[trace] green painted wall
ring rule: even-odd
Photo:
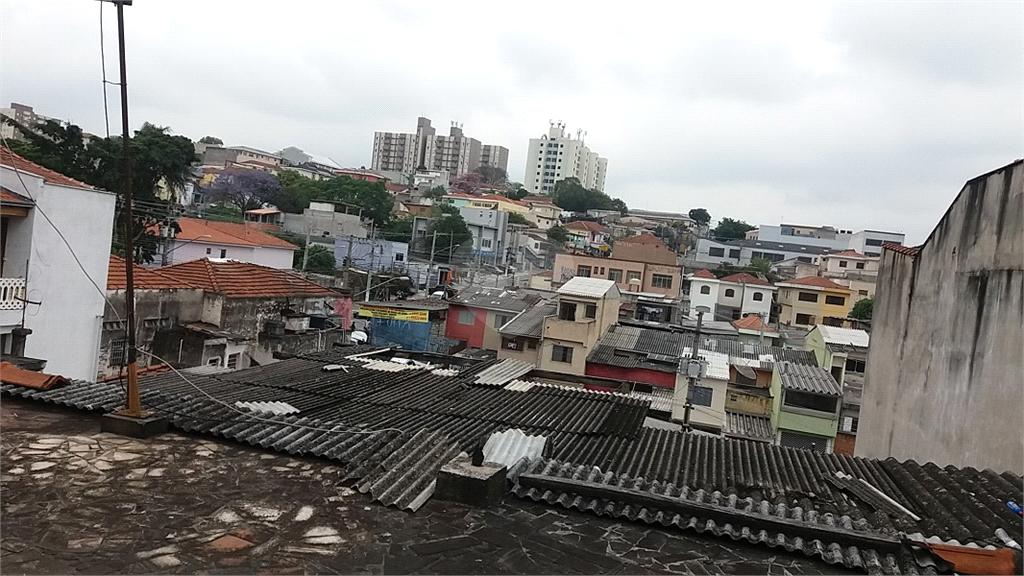
[[[801,413],[795,413],[787,410],[779,412],[777,428],[803,433],[834,438],[837,432],[838,421],[836,415],[829,418],[824,418]]]

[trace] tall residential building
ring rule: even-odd
[[[482,145],[479,140],[465,136],[460,125],[453,124],[449,135],[438,135],[430,120],[421,116],[417,121],[416,133],[375,132],[372,165],[373,170],[386,170],[411,174],[419,170],[446,171],[453,177],[473,171],[482,164],[497,166],[507,170],[508,149],[495,145]]]
[[[524,187],[533,193],[550,194],[554,191],[554,182],[571,177],[577,177],[585,188],[604,191],[607,166],[607,159],[590,150],[585,144],[582,138],[582,131],[577,131],[577,138],[565,134],[565,123],[551,123],[548,134],[530,141],[524,180]]]

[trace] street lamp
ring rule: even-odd
[[[170,253],[186,245],[204,238],[209,238],[212,236],[208,234],[204,234],[196,238],[187,241],[169,250],[165,249],[162,255],[161,264],[162,266],[166,266],[168,263],[167,258]],[[164,245],[166,249],[167,244],[165,240]],[[174,239],[173,237],[170,239]]]

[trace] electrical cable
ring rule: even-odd
[[[99,6],[100,24],[99,28],[102,77],[104,112],[106,132],[106,137],[110,139],[110,130],[107,93],[107,85],[105,61],[105,57],[103,17],[103,6],[104,2],[100,1]]]

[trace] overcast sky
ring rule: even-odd
[[[273,152],[292,145],[352,167],[371,165],[373,131],[414,132],[417,116],[427,116],[442,133],[456,120],[470,137],[509,148],[509,178],[523,181],[528,140],[546,133],[549,120],[563,120],[571,133],[584,129],[588,146],[609,160],[606,192],[637,208],[685,212],[694,207],[757,224],[799,223],[903,231],[911,245],[923,241],[966,180],[1024,156],[1024,2],[687,3],[668,9],[661,3],[479,2],[262,2],[137,0],[125,10],[130,113],[133,129],[147,120],[194,139],[207,135]],[[0,102],[33,105],[38,113],[70,120],[89,132],[105,134],[100,52],[100,1],[3,0],[0,4]],[[103,9],[108,80],[118,80],[116,11],[108,3]],[[111,131],[121,131],[117,86],[108,91]]]

